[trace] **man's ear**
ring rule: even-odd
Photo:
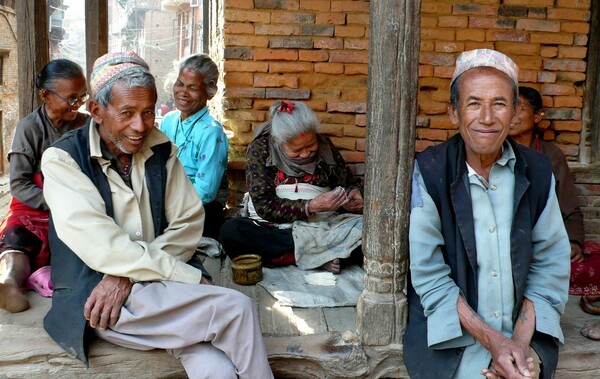
[[[96,124],[102,124],[102,118],[104,110],[104,109],[100,104],[93,100],[88,101],[88,109],[90,114],[92,118]]]
[[[450,104],[448,107],[448,113],[450,120],[454,125],[458,125],[459,124],[459,120],[458,113],[454,106],[455,105]]]

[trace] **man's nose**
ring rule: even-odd
[[[489,124],[493,123],[494,119],[494,109],[492,104],[483,104],[480,110],[479,117],[479,122],[482,124]]]

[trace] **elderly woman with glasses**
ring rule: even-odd
[[[42,153],[64,133],[81,126],[88,120],[88,116],[78,110],[88,99],[86,80],[82,68],[74,62],[64,59],[58,59],[49,62],[36,77],[36,85],[40,97],[43,101],[42,105],[18,122],[8,156],[10,167],[10,187],[12,198],[9,209],[0,227],[0,308],[13,312],[19,312],[29,308],[28,300],[20,289],[27,283],[39,293],[49,295],[48,274],[39,279],[35,272],[28,281],[31,271],[49,264],[49,253],[47,240],[48,230],[48,208],[42,193],[42,176],[40,166]]]
[[[280,101],[272,105],[269,110],[271,121],[264,124],[257,130],[247,152],[246,182],[249,188],[246,217],[239,217],[226,221],[221,230],[221,240],[226,253],[232,258],[247,253],[260,254],[265,265],[297,264],[300,269],[320,268],[338,274],[345,263],[362,263],[361,239],[363,200],[361,181],[355,178],[341,155],[329,139],[317,133],[319,124],[316,114],[304,103]]]

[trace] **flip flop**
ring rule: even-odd
[[[27,281],[27,288],[33,290],[40,295],[44,297],[51,297],[53,290],[53,284],[51,280],[51,266],[43,266],[30,275]]]

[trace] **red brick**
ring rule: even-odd
[[[308,37],[269,37],[269,48],[275,49],[279,48],[296,49],[313,49],[313,42],[312,38]]]
[[[528,10],[528,18],[535,19],[546,19],[547,8],[545,7],[529,7]]]
[[[252,109],[253,101],[252,99],[240,98],[228,98],[227,101],[223,102],[223,108],[227,110],[232,109]]]
[[[515,62],[520,69],[534,69],[539,70],[542,66],[542,58],[538,56],[530,56],[516,55],[512,56],[511,57]]]
[[[318,0],[301,0],[300,3],[300,9],[304,10],[319,11],[330,11],[330,1]]]
[[[556,120],[552,122],[553,128],[554,130],[559,131],[569,131],[578,132],[582,130],[582,122],[580,121],[564,121]]]
[[[344,42],[344,49],[355,50],[368,50],[369,44],[369,40],[367,39],[345,39]]]
[[[365,153],[363,152],[350,151],[342,150],[340,152],[342,156],[347,163],[354,163],[358,162],[361,163],[365,162]]]
[[[316,50],[302,50],[300,51],[299,52],[299,60],[301,61],[320,62],[324,62],[328,61],[329,57],[329,55],[328,51]]]
[[[544,57],[545,58],[552,58],[557,56],[558,54],[558,48],[554,46],[542,46],[540,50],[540,56]]]
[[[448,131],[440,129],[422,128],[417,128],[416,133],[416,138],[421,139],[433,141],[445,141],[448,137]]]
[[[231,22],[227,22],[224,26],[224,31],[229,34],[253,34],[255,33],[255,29],[254,24],[248,23]]]
[[[288,10],[299,10],[299,4],[298,0],[254,0],[254,4],[256,9],[267,9]]]
[[[359,103],[337,102],[329,102],[327,106],[327,111],[330,112],[358,113],[366,113],[366,103]]]
[[[564,71],[585,72],[586,68],[586,62],[581,60],[556,59],[546,59],[543,64],[544,70],[557,71]]]
[[[225,21],[253,22],[256,23],[269,23],[271,20],[271,13],[267,11],[240,10],[225,9],[224,13]]]
[[[485,35],[485,40],[490,41],[502,41],[523,42],[529,42],[529,33],[525,32],[503,30],[505,31],[488,30]]]
[[[494,29],[515,29],[516,20],[502,18],[502,19],[491,18],[479,17],[475,17],[471,16],[469,19],[469,28]]]
[[[344,136],[364,138],[366,135],[366,128],[362,127],[358,127],[354,125],[345,125],[344,128]]]
[[[251,88],[233,87],[227,87],[225,90],[225,97],[232,97],[255,98],[265,98],[266,89],[262,88],[257,88],[249,87]]]
[[[538,73],[537,77],[537,81],[541,83],[552,83],[556,82],[556,80],[557,76],[555,72],[543,71],[542,71]]]
[[[555,8],[553,9],[548,9],[547,14],[547,18],[550,19],[570,20],[577,21],[590,21],[590,11],[586,10],[582,10],[559,8]]]
[[[314,24],[316,17],[314,13],[296,12],[273,12],[271,18],[271,24],[299,24],[301,25],[306,24]]]
[[[540,94],[544,95],[561,96],[566,96],[573,95],[576,93],[575,89],[573,85],[561,84],[543,84],[540,89]],[[557,107],[556,102],[553,106]]]
[[[458,128],[457,127],[457,126],[453,124],[452,123],[447,115],[433,115],[429,117],[430,119],[430,128],[435,129],[449,129],[449,130]]]
[[[420,78],[418,82],[419,90],[431,90],[444,89],[449,90],[449,80],[445,79],[429,77],[425,78]]]
[[[554,2],[554,0],[527,0],[525,3],[530,6],[552,6]],[[523,5],[524,1],[522,0],[504,0],[503,3],[505,5]]]
[[[349,25],[356,24],[368,26],[370,21],[369,13],[350,13],[346,15],[346,23]]]
[[[241,72],[225,71],[224,76],[224,80],[226,85],[241,86],[253,86],[253,72]],[[224,64],[227,66],[227,63]]]
[[[306,62],[270,62],[269,65],[269,72],[272,73],[313,73],[313,64]]]
[[[315,39],[314,37],[314,47],[317,49],[343,49],[343,39],[339,38],[338,38],[337,38],[316,37]]]
[[[439,27],[452,27],[463,28],[467,27],[469,21],[467,16],[442,16],[438,18],[437,25]]]
[[[448,90],[443,89],[439,89],[431,92],[431,99],[435,101],[448,103],[450,96],[450,91]]]
[[[263,60],[274,60],[297,61],[298,59],[298,50],[278,49],[254,49],[254,59],[258,61]]]
[[[554,106],[557,107],[563,107],[582,108],[583,106],[583,98],[580,96],[555,96],[554,99]]]
[[[286,35],[288,36],[293,35],[300,35],[300,27],[297,25],[273,24],[257,24],[255,27],[255,35]]]
[[[342,37],[359,38],[364,36],[365,34],[365,27],[361,26],[344,26],[339,25],[335,26],[335,31],[334,35],[337,37]]]
[[[473,30],[461,29],[456,31],[456,41],[476,41],[481,42],[485,41],[486,37],[485,31],[483,30],[476,30],[478,29]],[[449,40],[453,40],[451,37],[450,39],[446,39]]]
[[[556,73],[557,77],[557,81],[573,82],[573,83],[582,81],[586,80],[586,74],[583,72],[558,72]]]
[[[559,21],[540,20],[520,19],[516,23],[516,29],[519,30],[537,31],[550,32],[559,32],[561,26]]]
[[[586,57],[587,51],[587,47],[579,46],[559,46],[558,51],[558,58],[576,58],[583,59]]]
[[[530,33],[530,42],[535,43],[553,44],[572,45],[574,36],[572,34],[558,33],[544,33],[541,32],[537,33]]]
[[[438,40],[453,41],[455,38],[455,31],[446,29],[436,29],[422,28],[421,31],[421,39],[429,39]],[[461,31],[459,30],[457,33]]]
[[[315,73],[337,74],[343,74],[344,70],[344,65],[341,63],[315,63],[314,68]]]
[[[240,61],[238,60],[226,60],[224,63],[224,72],[228,73],[229,72],[267,72],[269,67],[267,62]]]
[[[300,100],[310,99],[310,90],[306,89],[291,89],[271,88],[267,88],[265,92],[265,98],[285,99]]]
[[[421,53],[419,56],[419,64],[430,64],[436,66],[451,66],[455,64],[455,59],[456,59],[454,54],[434,53]]]
[[[419,108],[419,111],[425,114],[430,115],[446,114],[448,105],[447,102],[441,103],[443,102],[437,102],[426,99],[420,99],[418,104]]]
[[[500,51],[508,55],[539,55],[540,48],[540,44],[524,43],[519,43],[499,41],[495,43],[496,50]]]
[[[254,0],[225,0],[224,4],[226,9],[233,9],[237,8],[242,9],[254,9]]]
[[[227,125],[235,134],[242,133],[248,133],[252,131],[252,127],[250,122],[236,119],[234,118],[229,118],[227,124]],[[225,112],[225,115],[228,115],[228,112]]]
[[[536,70],[530,70],[520,69],[518,77],[519,82],[529,82],[527,83],[537,82],[537,75],[538,71]]]
[[[433,76],[433,66],[429,65],[419,65],[418,72],[419,77],[422,77]]]
[[[366,139],[362,138],[360,138],[356,140],[356,150],[364,152],[366,149]]]
[[[452,4],[444,3],[433,1],[429,2],[423,1],[421,5],[421,13],[429,14],[427,13],[436,14],[445,14],[449,15],[452,14]]]
[[[255,74],[253,84],[256,87],[279,87],[298,88],[298,78],[294,76],[288,75],[259,74]]]
[[[464,45],[466,45],[462,42],[436,42],[435,45],[435,51],[438,52],[452,53],[453,52],[460,52],[464,51]]]
[[[358,126],[362,127],[366,127],[367,123],[367,121],[366,114],[356,114],[355,119],[355,125]]]
[[[427,148],[435,145],[435,143],[431,141],[425,140],[416,140],[415,143],[415,151],[418,152],[424,151]]]
[[[451,79],[453,75],[454,70],[454,66],[435,66],[434,69],[434,76],[440,78],[446,78]]]
[[[586,9],[590,9],[591,4],[591,0],[557,0],[556,2],[556,6],[560,8],[575,8]]]
[[[562,21],[561,24],[561,31],[567,33],[571,33],[588,34],[590,29],[590,24],[586,22],[572,22]]]
[[[465,42],[465,51],[476,49],[494,49],[494,43],[492,42],[478,42],[469,41]]]
[[[341,51],[343,52],[330,52],[330,62],[351,63],[368,63],[368,52],[347,52]]]
[[[421,40],[420,47],[420,52],[425,52],[434,51],[435,47],[435,45],[434,41],[428,40]]]
[[[578,34],[574,36],[573,45],[578,46],[586,46],[588,41],[588,35]]]
[[[343,137],[344,135],[344,131],[343,133],[344,126],[339,124],[329,124],[323,123],[321,122],[317,129],[317,131],[321,134],[323,134],[331,136]]]
[[[226,111],[226,119],[233,119],[245,121],[254,121],[263,122],[266,118],[264,112],[248,110],[234,110],[230,111]]]
[[[498,15],[498,7],[496,6],[475,4],[471,3],[465,3],[461,4],[457,4],[453,5],[452,15],[457,15],[489,15],[493,16]]]
[[[341,1],[337,1],[333,0],[335,1],[331,1],[331,12],[370,12],[370,1],[358,0],[351,1],[345,0]]]
[[[421,16],[421,28],[436,28],[437,26],[437,22],[438,18],[434,17],[426,16]]]
[[[316,17],[315,24],[327,24],[344,25],[346,22],[346,14],[342,13],[320,13],[322,14],[317,14]]]
[[[256,47],[264,47],[264,48],[268,47],[269,42],[269,38],[265,36],[243,35],[225,35],[225,45],[229,47],[233,46]]]
[[[344,67],[344,74],[349,75],[367,75],[368,73],[368,65],[366,64],[345,64]]]

